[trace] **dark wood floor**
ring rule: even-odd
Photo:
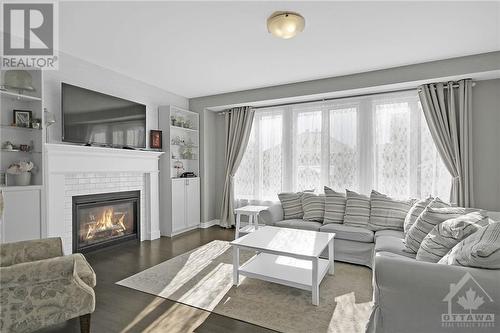
[[[233,240],[235,231],[224,229],[216,226],[206,229],[200,229],[172,238],[163,237],[159,240],[142,242],[130,241],[113,247],[92,252],[85,255],[94,269],[97,277],[96,296],[96,311],[92,314],[91,327],[91,332],[96,333],[131,332],[164,332],[173,333],[177,332],[220,333],[239,332],[266,333],[275,332],[261,327],[191,307],[124,287],[116,285],[115,282],[214,240]],[[45,333],[66,333],[79,332],[79,326],[78,319],[73,319],[63,324],[39,331]]]

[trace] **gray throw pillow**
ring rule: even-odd
[[[339,223],[339,224],[343,223],[345,211],[346,203],[346,197],[344,193],[337,192],[326,186],[324,187],[325,197],[325,210],[323,224],[334,223]]]
[[[277,195],[281,203],[283,210],[283,215],[285,220],[290,219],[302,219],[304,214],[302,206],[301,198],[304,192],[299,192],[295,193],[281,193]]]
[[[492,269],[500,269],[500,222],[494,222],[483,227],[453,247],[451,251],[440,260],[439,263],[443,264]]]
[[[424,210],[433,200],[435,198],[431,197],[428,197],[428,198],[420,200],[414,203],[413,205],[408,212],[405,218],[403,225],[403,230],[405,234],[407,233],[418,217]]]
[[[482,226],[488,225],[489,219],[481,212],[474,212],[447,220],[435,226],[422,242],[415,258],[420,261],[437,262],[442,258],[457,244],[461,241],[477,231]]]
[[[370,217],[368,225],[369,228],[374,231],[385,230],[403,230],[403,226],[404,220],[413,203],[416,200],[397,200],[389,197],[374,190],[372,190],[370,197]]]
[[[302,202],[302,207],[304,212],[303,219],[307,221],[311,221],[322,222],[324,217],[325,207],[325,195],[316,195],[312,193],[304,192],[301,198]]]
[[[367,227],[369,221],[370,213],[370,198],[364,195],[353,192],[355,191],[346,190],[346,207],[344,219],[344,224],[349,226],[362,227]]]
[[[424,210],[419,216],[405,235],[405,241],[404,239],[405,246],[404,251],[410,253],[417,253],[419,247],[422,241],[425,237],[432,229],[436,225],[450,218],[457,217],[462,214],[456,214],[452,216],[447,215],[443,216],[439,219],[432,219],[434,216],[429,210],[431,209],[449,207],[449,205],[443,202],[438,198],[436,197]],[[432,220],[428,221],[430,218]]]

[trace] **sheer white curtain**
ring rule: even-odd
[[[421,198],[431,194],[440,196],[444,201],[449,199],[451,177],[441,161],[427,127],[416,92],[403,92],[301,104],[257,110],[255,116],[249,145],[236,175],[235,192],[238,204],[259,203],[276,200],[279,192],[312,189],[321,192],[324,184],[338,191],[348,188],[363,193],[369,193],[372,188],[395,197],[405,198],[410,197]]]

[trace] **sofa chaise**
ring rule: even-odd
[[[388,230],[373,231],[365,228],[333,223],[326,224],[298,219],[284,220],[282,206],[278,203],[261,212],[259,218],[261,223],[274,226],[336,233],[335,242],[335,260],[368,266],[373,269],[374,308],[366,332],[388,333],[419,332],[447,332],[454,331],[442,323],[442,316],[447,314],[449,303],[445,301],[453,287],[468,279],[478,284],[487,295],[482,295],[481,314],[495,314],[498,322],[500,315],[500,270],[483,269],[417,261],[414,254],[404,252],[404,231]],[[500,213],[489,212],[490,218],[500,222]],[[481,332],[493,332],[495,328],[482,327]],[[475,323],[475,325],[484,325],[484,323]]]

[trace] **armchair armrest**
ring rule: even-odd
[[[0,246],[0,267],[3,267],[21,263],[34,261],[63,256],[62,243],[61,238],[49,238],[45,239],[41,239],[24,241],[2,244]]]
[[[382,332],[449,332],[450,328],[442,327],[442,315],[449,313],[449,305],[446,299],[455,289],[462,279],[468,279],[468,273],[481,287],[471,287],[476,290],[478,296],[483,296],[484,302],[479,309],[481,313],[495,313],[497,318],[500,314],[500,290],[499,286],[500,276],[500,270],[481,269],[424,262],[386,252],[376,253],[374,271],[374,312],[371,319],[370,327]],[[464,310],[454,297],[451,304],[453,314]],[[467,290],[458,290],[457,296],[464,296],[470,285],[466,284]],[[482,294],[481,288],[493,299],[493,303]]]
[[[30,262],[26,262],[5,267],[0,267],[0,283],[3,288],[22,286],[30,286],[47,282],[59,280],[72,280],[75,272],[75,257],[71,255],[46,259]]]
[[[264,224],[272,226],[273,225],[277,222],[283,220],[283,211],[282,207],[280,203],[277,203],[270,206],[266,209],[260,212],[259,215],[259,220],[263,222]]]

